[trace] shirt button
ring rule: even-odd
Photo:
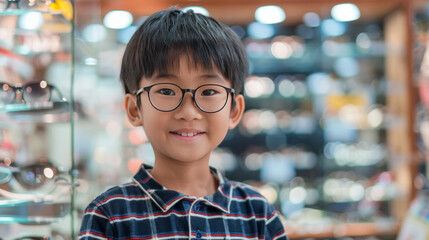
[[[197,239],[201,239],[202,237],[202,235],[200,231],[198,230],[195,235]]]
[[[197,203],[195,206],[195,211],[199,211],[200,209],[200,205]]]

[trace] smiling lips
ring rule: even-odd
[[[195,136],[196,135],[201,133],[198,132],[196,133],[175,133],[182,136],[189,137]]]
[[[204,132],[196,130],[179,130],[177,131],[173,131],[170,133],[177,135],[181,137],[192,137],[204,134]]]

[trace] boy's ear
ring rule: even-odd
[[[245,104],[244,97],[242,94],[237,94],[239,95],[234,96],[235,100],[236,103],[234,108],[231,109],[229,125],[228,128],[231,129],[235,128],[237,126],[241,119],[245,108]]]
[[[129,93],[125,95],[125,100],[124,102],[127,115],[128,118],[130,123],[134,126],[143,126],[142,116],[139,110],[137,103],[137,97],[134,95]]]

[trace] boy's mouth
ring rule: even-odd
[[[198,129],[178,129],[173,131],[169,132],[171,133],[182,137],[192,137],[204,134],[205,132],[202,131]]]
[[[200,134],[200,132],[195,132],[197,133],[175,133],[182,136],[186,136],[189,137],[194,136],[198,134]]]

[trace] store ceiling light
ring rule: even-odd
[[[354,4],[350,3],[342,3],[344,4],[339,4],[334,6],[331,10],[331,16],[336,20],[342,22],[354,21],[360,18],[360,11],[358,7]]]
[[[121,29],[125,28],[129,26],[133,23],[133,17],[130,12],[119,10],[115,10],[106,14],[103,21],[104,25],[108,28],[115,29]]]
[[[286,15],[282,8],[279,7],[274,5],[266,5],[268,6],[259,7],[255,12],[255,18],[258,22],[266,24],[274,24],[282,22],[286,19]]]
[[[185,11],[191,10],[195,13],[201,14],[206,16],[210,16],[209,11],[206,9],[202,7],[198,6],[188,6],[190,7],[186,7],[181,10],[185,12],[187,12]]]

